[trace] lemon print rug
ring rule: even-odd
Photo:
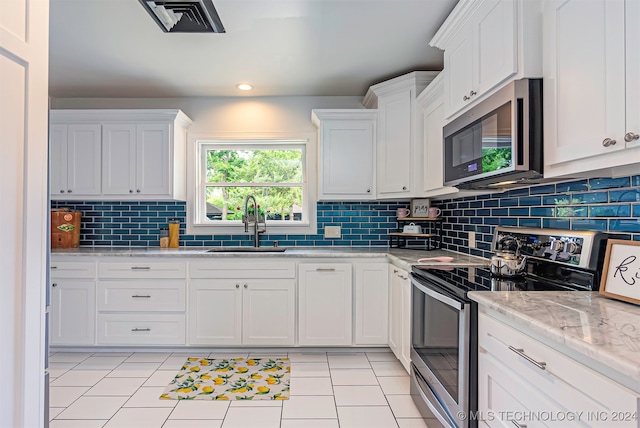
[[[290,367],[288,358],[256,358],[248,359],[242,358],[226,359],[188,358],[178,373],[162,394],[159,399],[196,400],[288,400],[290,393]]]

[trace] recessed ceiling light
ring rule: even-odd
[[[253,89],[253,86],[247,83],[241,83],[236,85],[236,88],[243,91],[248,91]]]

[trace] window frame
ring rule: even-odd
[[[294,149],[302,149],[302,161],[303,177],[302,181],[303,205],[303,220],[294,222],[267,221],[267,235],[317,235],[317,194],[316,143],[314,134],[306,133],[303,134],[279,134],[247,135],[236,134],[232,136],[220,135],[194,135],[189,137],[188,152],[189,163],[187,169],[187,216],[186,233],[192,235],[228,235],[245,234],[244,227],[240,221],[234,220],[222,222],[206,219],[206,172],[206,159],[203,152],[212,147],[218,147],[222,149],[233,150],[271,148]]]

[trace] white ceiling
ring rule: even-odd
[[[413,70],[441,70],[442,52],[427,45],[458,0],[213,0],[226,30],[225,34],[164,33],[136,0],[50,0],[50,96],[55,97],[155,97],[221,96],[313,96],[364,95],[369,86]],[[242,94],[234,85],[240,82],[248,82],[256,86],[252,92]]]

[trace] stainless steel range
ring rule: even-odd
[[[494,235],[492,250],[507,260],[509,255],[518,260],[517,269],[497,270],[489,267],[453,267],[415,266],[412,270],[411,393],[414,401],[425,418],[437,419],[442,426],[462,428],[477,426],[477,422],[468,416],[477,409],[478,395],[477,378],[477,304],[467,297],[467,292],[474,290],[500,291],[575,290],[597,290],[608,235],[599,232],[505,227],[496,227]],[[501,271],[509,274],[500,276]],[[429,422],[430,428],[436,423]]]

